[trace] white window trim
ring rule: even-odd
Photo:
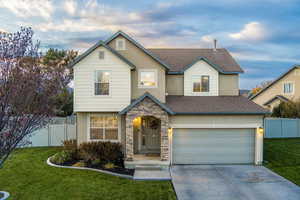
[[[282,89],[283,94],[288,95],[294,95],[295,91],[295,83],[292,81],[285,81],[287,82],[283,82]],[[292,84],[292,89],[293,89],[291,93],[285,93],[284,89],[284,85],[286,84]]]
[[[120,39],[116,39],[116,50],[122,50],[120,51],[125,50],[126,50],[126,42],[124,38],[118,38]],[[119,48],[118,43],[118,41],[122,41],[124,45],[123,44],[123,48]]]
[[[118,139],[116,140],[100,139],[91,139],[90,136],[90,128],[91,124],[90,122],[90,118],[94,116],[97,117],[105,116],[118,115],[116,114],[90,114],[90,112],[87,116],[87,141],[90,142],[94,142],[98,141],[109,142],[107,141],[114,142],[121,142],[121,129],[120,120],[121,120],[119,116],[117,116],[118,132]],[[105,139],[105,134],[104,137]]]
[[[192,78],[191,85],[191,90],[192,94],[209,94],[211,91],[211,79],[210,75],[206,75],[204,74],[202,75],[192,75],[192,76],[191,80]],[[194,80],[196,79],[200,79],[201,82],[202,80],[202,76],[208,76],[209,78],[209,91],[207,92],[194,92]]]
[[[112,71],[110,70],[100,69],[98,70],[97,68],[95,71],[94,69],[93,75],[94,79],[93,77],[92,87],[93,89],[92,93],[93,91],[93,95],[94,97],[107,98],[111,98],[112,96]],[[108,72],[110,73],[109,86],[109,95],[96,95],[95,92],[96,73],[97,71]]]
[[[138,72],[138,88],[158,88],[158,73],[157,69],[139,69]],[[148,86],[142,85],[140,84],[141,80],[141,72],[154,72],[154,76],[155,84],[154,86]]]

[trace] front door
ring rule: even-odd
[[[144,117],[142,118],[141,135],[141,153],[159,153],[160,151],[160,120],[153,117]]]

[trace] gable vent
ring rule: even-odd
[[[99,51],[99,59],[104,59],[104,51]]]

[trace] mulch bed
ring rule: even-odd
[[[85,167],[89,168],[98,169],[111,172],[120,174],[133,176],[134,174],[134,169],[129,169],[117,166],[117,167],[109,169],[103,167],[98,165],[94,166],[96,165],[87,164]],[[63,164],[62,166],[72,166],[76,163],[80,161],[71,161],[73,162],[68,162]]]

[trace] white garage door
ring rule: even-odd
[[[254,163],[255,133],[254,129],[173,129],[173,137],[172,154],[173,164],[239,164]]]

